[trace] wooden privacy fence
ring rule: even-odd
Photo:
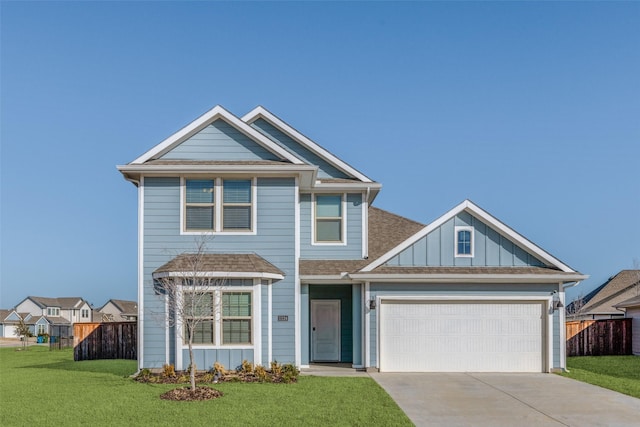
[[[137,359],[137,322],[107,322],[105,323],[78,323],[74,324],[74,361],[105,359]]]
[[[589,320],[566,322],[566,350],[567,356],[589,356],[612,355],[628,355],[632,354],[632,319],[629,318],[625,319]]]

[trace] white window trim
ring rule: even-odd
[[[198,236],[203,235],[257,235],[257,177],[250,178],[244,177],[234,177],[180,176],[180,235],[194,235]],[[246,231],[240,230],[224,231],[222,228],[223,202],[223,179],[240,180],[251,180],[251,229]],[[209,179],[214,181],[214,230],[186,230],[186,183],[187,179]]]
[[[312,197],[311,210],[312,210],[311,217],[311,244],[314,246],[347,246],[347,200],[346,193],[318,193],[318,195],[337,195],[341,197],[341,203],[342,217],[341,230],[342,232],[341,241],[337,242],[318,242],[316,239],[316,193],[312,193]]]
[[[216,306],[214,314],[214,344],[193,344],[193,348],[205,350],[216,349],[253,349],[255,351],[259,346],[255,345],[259,332],[255,330],[257,325],[256,320],[260,313],[260,311],[256,304],[256,296],[260,292],[256,289],[256,285],[251,286],[226,286],[222,289],[213,289],[208,292],[214,292],[214,299]],[[252,308],[251,315],[252,321],[251,340],[252,344],[222,344],[222,292],[247,292],[251,293],[251,300]],[[181,359],[182,350],[188,349],[188,342],[186,344],[183,329],[183,322],[182,318],[176,318],[175,333],[176,347],[178,354],[176,360]]]
[[[456,258],[474,258],[474,242],[475,244],[474,228],[471,226],[454,226],[454,254]],[[460,231],[470,231],[470,254],[458,254],[458,237]]]

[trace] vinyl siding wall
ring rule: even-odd
[[[166,160],[217,160],[221,161],[254,160],[279,160],[278,157],[221,119],[215,121],[198,133],[183,142],[161,157]]]
[[[503,266],[507,267],[516,266],[543,266],[542,262],[484,223],[467,212],[463,212],[445,223],[390,260],[385,264],[392,266]],[[474,248],[474,257],[455,257],[455,226],[471,226],[474,230],[473,244]]]
[[[273,301],[273,316],[288,315],[289,322],[273,322],[273,358],[283,363],[295,362],[294,337],[295,312],[294,307],[295,274],[294,245],[295,181],[291,178],[257,178],[257,235],[217,235],[208,243],[209,252],[255,252],[285,272],[285,279],[274,283],[272,291]],[[197,236],[180,235],[180,178],[145,178],[144,183],[144,294],[144,368],[159,368],[166,362],[165,305],[164,299],[156,295],[153,290],[152,275],[153,271],[180,253],[193,250]],[[214,355],[199,355],[201,362],[198,366],[208,366],[209,358],[213,357],[228,361],[225,366],[239,364],[244,359],[254,361],[253,351],[220,349]],[[267,309],[267,298],[262,297],[260,311],[263,327],[268,327],[263,315]],[[263,350],[268,347],[268,342],[262,341]],[[171,347],[170,358],[175,356]],[[182,358],[185,365],[189,360]]]
[[[319,178],[349,178],[347,175],[334,167],[314,153],[302,146],[297,142],[264,120],[259,118],[250,125],[259,131],[282,147],[291,152],[299,158],[307,163],[319,166],[318,175]]]
[[[318,245],[313,245],[312,224],[314,217],[313,207],[314,207],[313,199],[311,194],[302,194],[300,197],[300,225],[301,259],[362,259],[362,211],[363,207],[362,196],[359,192],[354,194],[347,194],[346,199],[346,245],[342,244],[328,245],[324,244]]]
[[[441,296],[446,297],[463,295],[473,302],[474,296],[489,296],[499,298],[506,296],[549,297],[552,291],[557,290],[558,286],[551,284],[519,284],[515,285],[495,284],[394,284],[370,283],[370,298],[374,299],[378,296]],[[377,366],[377,321],[378,309],[369,310],[369,336],[370,366]],[[551,368],[560,368],[560,341],[560,327],[559,316],[556,311],[553,316],[552,335],[553,351]]]

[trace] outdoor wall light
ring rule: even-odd
[[[563,303],[559,300],[557,300],[553,302],[553,307],[554,311],[556,311],[564,307]]]
[[[376,309],[376,300],[374,299],[372,299],[368,301],[368,306],[370,310],[372,310]]]

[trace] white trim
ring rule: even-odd
[[[320,194],[323,195],[332,195],[341,197],[341,208],[342,212],[341,219],[341,240],[333,242],[316,241],[316,194],[315,192],[311,194],[312,199],[311,202],[312,215],[311,222],[311,246],[347,246],[347,208],[348,206],[346,193],[340,193]]]
[[[365,304],[364,313],[365,311],[364,320],[364,343],[362,351],[363,351],[363,358],[365,367],[371,367],[370,356],[370,313],[371,309],[367,306],[370,299],[370,283],[366,281],[363,288],[364,298],[363,304]]]
[[[272,304],[272,285],[268,285],[268,306],[267,310],[268,318],[268,358],[267,363],[270,363],[272,360],[272,351],[273,347],[272,342],[273,341],[272,334],[272,319],[273,315]]]
[[[203,129],[210,124],[219,119],[222,119],[242,133],[249,137],[269,151],[279,156],[280,158],[288,160],[295,164],[303,164],[304,162],[278,145],[267,138],[259,132],[219,105],[217,105],[146,152],[130,164],[141,164],[151,159],[161,156],[176,146]]]
[[[299,181],[296,176],[294,186],[294,261],[294,310],[295,314],[294,333],[295,365],[300,366],[301,362],[302,352],[301,345],[302,341],[301,334],[302,329],[301,322],[301,287],[299,267],[301,251],[300,238],[300,210]]]
[[[497,231],[540,259],[558,268],[564,272],[576,272],[574,270],[503,223],[501,222],[469,200],[466,200],[461,203],[428,225],[418,232],[383,255],[361,270],[361,271],[366,272],[372,271],[415,243],[422,238],[461,212],[466,211],[477,217]]]
[[[454,226],[454,258],[474,258],[474,250],[475,240],[474,231],[474,227],[470,226]],[[462,254],[458,253],[459,235],[460,231],[470,231],[470,254]]]
[[[559,281],[568,281],[583,280],[589,276],[577,274],[572,275],[554,274],[462,274],[433,274],[429,273],[421,274],[397,274],[353,273],[348,276],[354,280],[365,280],[382,282],[395,281],[409,283],[449,283],[454,282],[469,283],[556,283]],[[317,276],[305,276],[305,280],[315,280]]]
[[[241,120],[249,124],[261,117],[262,118],[317,155],[343,172],[364,182],[373,182],[369,178],[332,154],[299,132],[260,105],[250,112],[244,115]]]
[[[185,368],[183,365],[183,347],[184,343],[183,332],[183,326],[182,317],[178,316],[177,317],[174,312],[175,319],[174,332],[175,339],[174,344],[176,355],[176,362],[175,367],[179,370],[184,370]],[[178,292],[176,296],[176,305],[182,304],[182,292]]]
[[[138,185],[138,326],[138,370],[144,369],[144,326],[145,320],[144,305],[144,191],[144,176],[141,176]]]
[[[205,278],[210,277],[231,279],[235,278],[250,279],[258,278],[263,279],[281,280],[284,279],[284,275],[264,272],[239,272],[217,271],[207,271],[205,272],[199,272],[195,273],[195,276]],[[168,272],[154,273],[152,278],[157,279],[169,277],[193,277],[195,272],[183,271],[185,272],[178,271],[176,272]]]
[[[170,364],[170,323],[169,304],[168,295],[165,295],[165,353],[165,364]]]
[[[566,328],[565,324],[566,320],[566,315],[564,307],[566,308],[565,298],[566,296],[561,284],[559,284],[559,288],[558,297],[560,302],[562,303],[563,307],[559,309],[559,323],[560,327],[559,329],[560,335],[559,339],[560,339],[559,347],[560,353],[560,367],[563,371],[567,369],[566,360]]]
[[[368,259],[368,241],[369,237],[368,230],[368,212],[369,208],[368,199],[369,188],[366,193],[362,193],[362,198],[361,209],[362,217],[361,219],[362,223],[362,231],[361,235],[362,243],[362,259]]]
[[[262,306],[261,279],[254,279],[252,309],[253,320],[252,329],[252,339],[254,351],[254,364],[258,361],[257,363],[266,366],[262,358],[262,318],[261,314],[262,310]]]

